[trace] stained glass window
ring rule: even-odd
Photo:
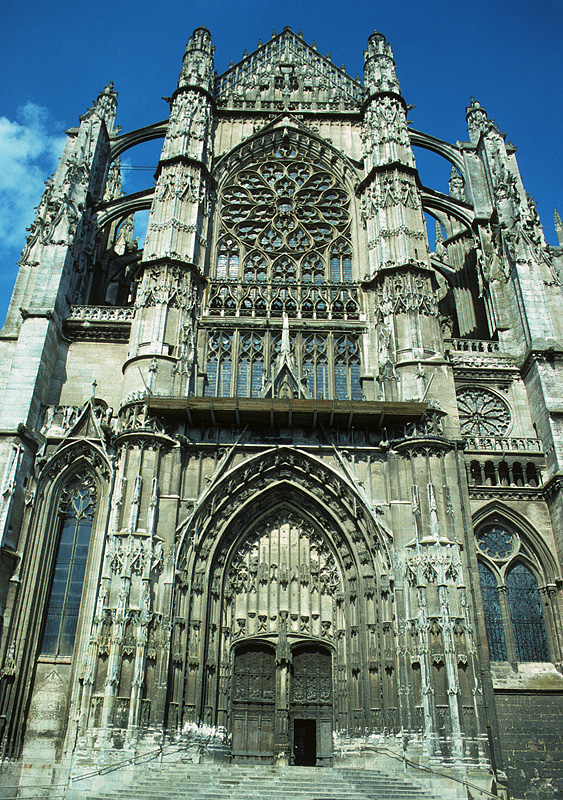
[[[549,661],[547,638],[540,596],[536,579],[532,572],[522,563],[517,563],[509,571],[506,578],[506,584],[508,591],[508,601],[516,649],[517,659],[524,662],[535,662]]]
[[[226,333],[214,332],[209,337],[208,341],[207,364],[207,380],[204,392],[205,396],[231,396],[232,348],[232,336]]]
[[[262,336],[254,333],[248,333],[240,335],[240,349],[238,366],[237,395],[241,397],[258,397],[262,388],[264,372],[264,340]]]
[[[71,495],[62,520],[41,648],[41,653],[46,655],[71,656],[73,650],[92,525],[94,507],[91,495],[86,488],[76,488]]]
[[[499,525],[494,525],[481,529],[477,534],[477,542],[480,550],[491,558],[500,560],[508,558],[513,553],[515,541],[514,534],[503,527]]]
[[[330,276],[332,282],[350,282],[352,278],[351,251],[349,244],[341,239],[332,246],[330,256]]]
[[[314,398],[361,400],[359,335],[345,336],[329,329],[334,321],[360,320],[361,316],[360,288],[354,281],[351,240],[350,196],[338,171],[325,157],[310,158],[310,152],[302,153],[291,139],[276,132],[271,148],[256,149],[251,164],[236,167],[219,193],[221,225],[217,241],[215,272],[209,282],[208,307],[210,316],[232,320],[232,327],[207,334],[205,394],[209,396],[234,396],[255,397],[273,380],[275,369],[275,345],[283,318],[315,321],[314,333],[302,326],[291,329],[291,352],[297,380]],[[248,328],[263,318],[269,319],[270,326],[253,328],[261,334],[248,333]],[[325,319],[328,323],[323,330],[315,324]]]
[[[249,331],[232,329],[208,334],[206,362],[207,383],[205,389],[205,396],[228,396],[259,397],[265,385],[275,372],[277,359],[281,351],[282,341],[281,333]],[[360,380],[360,358],[359,337],[354,334],[335,335],[322,332],[309,335],[290,331],[289,342],[291,356],[298,371],[304,378],[311,396],[320,399],[363,400]]]
[[[282,145],[250,167],[241,168],[222,192],[222,213],[223,233],[218,243],[216,278],[237,280],[240,255],[244,282],[252,282],[264,279],[279,282],[325,282],[329,279],[338,282],[353,281],[351,250],[348,240],[350,223],[348,196],[339,179],[320,164],[314,164],[300,157],[292,145]]]
[[[321,399],[329,399],[328,376],[328,366],[326,337],[316,334],[305,338],[303,345],[303,371],[306,378],[307,386],[313,397]]]
[[[536,577],[528,566],[522,562],[522,555],[533,558],[533,552],[518,534],[499,521],[476,530],[476,541],[483,558],[492,559],[491,568],[480,560],[479,571],[485,621],[491,660],[514,660],[524,662],[549,661],[549,647],[540,594]],[[499,591],[503,592],[506,599],[502,603]],[[499,570],[497,579],[495,571]]]
[[[491,661],[507,661],[507,652],[504,631],[504,625],[499,597],[497,581],[494,574],[487,566],[479,562],[479,574],[483,604],[484,616]]]
[[[335,339],[334,350],[335,398],[342,399],[362,400],[362,395],[360,380],[360,359],[358,342],[357,338],[350,335],[343,335]]]
[[[224,279],[236,280],[238,276],[239,264],[239,250],[238,245],[232,237],[225,236],[220,240],[218,248],[217,277]]]

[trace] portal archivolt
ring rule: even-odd
[[[387,575],[390,571],[379,542],[365,535],[366,519],[360,512],[354,519],[347,508],[345,487],[340,493],[340,508],[329,509],[330,487],[325,483],[326,502],[324,508],[315,493],[306,493],[298,482],[295,462],[293,479],[279,480],[279,468],[261,491],[253,492],[214,537],[210,525],[194,547],[193,537],[181,564],[177,609],[175,697],[171,696],[171,711],[181,710],[181,721],[223,727],[232,737],[232,752],[242,757],[270,758],[299,749],[302,757],[322,764],[331,759],[332,730],[365,731],[393,727],[397,706],[392,601]],[[241,678],[246,665],[269,664],[252,677]],[[321,672],[331,686],[321,692]],[[248,733],[249,727],[264,730],[260,736]],[[269,698],[258,698],[265,682]],[[295,678],[295,668],[302,671],[301,684]],[[313,730],[316,750],[312,754],[310,743]],[[304,730],[310,745],[303,744]]]

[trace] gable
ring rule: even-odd
[[[364,90],[361,83],[347,75],[344,69],[336,67],[329,58],[321,56],[316,49],[306,43],[287,26],[282,32],[234,65],[216,79],[215,90],[218,103],[232,107],[287,109],[351,109],[359,107],[364,97]]]

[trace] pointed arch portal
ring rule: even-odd
[[[390,627],[392,599],[387,582],[381,586],[385,566],[382,543],[367,533],[367,523],[358,505],[352,518],[346,484],[332,485],[335,476],[318,476],[311,460],[291,454],[292,465],[284,464],[284,453],[259,461],[238,484],[245,502],[221,525],[228,512],[216,507],[190,556],[188,550],[178,572],[187,576],[178,593],[177,619],[182,619],[187,657],[182,681],[181,722],[225,729],[229,737],[231,754],[237,760],[270,761],[280,757],[301,765],[331,764],[334,730],[376,731],[394,727],[397,717],[397,701],[394,639]],[[219,486],[208,499],[208,508],[221,503]]]

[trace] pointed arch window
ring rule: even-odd
[[[304,339],[303,346],[303,357],[304,375],[306,379],[307,386],[312,396],[321,399],[329,399],[329,381],[327,347],[327,340],[325,336],[315,334]]]
[[[335,359],[334,363],[335,381],[335,395],[337,399],[344,399],[361,400],[363,396],[360,383],[360,359],[358,342],[357,338],[349,335],[344,335],[336,338],[334,347]]]
[[[237,374],[237,396],[242,397],[258,397],[262,388],[264,372],[264,337],[254,333],[248,333],[240,335],[240,349]]]
[[[479,552],[479,573],[485,625],[491,661],[545,662],[550,660],[549,645],[540,592],[535,574],[525,561],[538,561],[532,550],[516,531],[503,524],[497,523],[484,526],[476,531],[476,541]]]
[[[64,508],[60,529],[44,629],[40,652],[45,655],[70,656],[73,650],[93,520],[94,508],[94,495],[90,488],[79,486],[72,489]]]
[[[214,396],[219,397],[230,396],[231,392],[232,358],[232,335],[220,332],[214,332],[209,335],[208,343],[207,362],[207,382],[205,388],[205,396]]]
[[[508,657],[506,647],[503,618],[497,582],[494,574],[483,562],[479,562],[479,574],[483,604],[484,618],[489,648],[489,654],[492,661],[507,661]]]
[[[341,239],[331,247],[330,258],[330,278],[333,283],[348,282],[352,282],[352,272],[351,249],[349,243]]]
[[[524,563],[517,563],[507,572],[506,583],[509,609],[518,661],[549,661],[549,656],[546,631],[537,581],[530,569]]]
[[[217,277],[222,279],[235,280],[238,278],[239,264],[239,247],[235,240],[229,236],[225,236],[220,240],[218,248],[217,267]]]

